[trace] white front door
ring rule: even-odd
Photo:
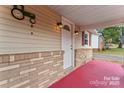
[[[62,34],[62,48],[64,51],[64,69],[71,67],[72,67],[73,63],[72,65],[72,29],[71,24],[65,21],[63,21],[64,29],[63,27]]]

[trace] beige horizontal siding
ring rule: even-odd
[[[56,23],[60,21],[61,19],[61,17],[53,11],[46,6],[25,6],[25,10],[35,14],[36,16],[36,23],[34,26],[34,28],[31,28],[30,25],[29,18],[25,17],[25,19],[20,21],[12,17],[11,12],[11,10],[12,6],[0,6],[0,54],[18,53],[33,52],[46,51],[61,50],[61,32],[56,30]],[[35,33],[32,36],[31,33],[30,35],[31,31]]]

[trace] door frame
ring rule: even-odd
[[[68,22],[71,26],[72,27],[71,30],[71,37],[72,51],[71,57],[72,63],[72,67],[75,67],[75,45],[74,47],[75,43],[74,45],[75,40],[74,42],[75,39],[74,39],[75,25],[73,22],[62,16],[62,24],[64,22]],[[61,36],[63,39],[62,35],[61,33]],[[63,28],[62,31],[64,30]],[[64,69],[64,64],[63,67]],[[60,43],[62,44],[62,42]],[[63,45],[61,45],[61,46],[62,46]]]

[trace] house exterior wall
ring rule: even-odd
[[[92,34],[91,38],[91,42],[92,48],[97,48],[98,50],[98,35],[96,35]]]
[[[92,34],[91,37],[91,45],[94,51],[98,51],[99,47],[99,40],[98,42],[99,38],[98,40],[99,36],[98,35]]]
[[[64,74],[63,65],[63,51],[50,51],[46,52],[40,52],[28,53],[16,54],[4,55],[0,55],[0,87],[12,88],[23,87],[42,87],[47,87],[51,84],[57,80],[58,80],[66,74]]]
[[[24,20],[18,20],[13,17],[12,18],[11,11],[12,6],[0,6],[0,54],[23,53],[27,52],[31,52],[48,51],[61,50],[61,32],[57,30],[56,29],[56,23],[61,21],[61,17],[57,14],[53,12],[52,12],[45,6],[25,6],[25,10],[35,14],[36,16],[36,23],[32,29],[30,26],[31,25],[28,18],[26,16]],[[30,34],[31,32],[32,30],[34,34],[32,35]]]
[[[74,65],[78,66],[86,64],[89,60],[92,60],[93,54],[93,50],[90,48],[78,48],[80,49],[76,49],[75,52],[76,53],[75,56],[76,54],[75,58],[76,64]]]
[[[83,48],[91,48],[91,46],[89,44],[89,32],[85,31],[86,34],[88,34],[88,45],[82,45],[82,32],[80,31],[78,35],[75,36],[75,47],[76,49]]]
[[[24,20],[18,20],[13,17],[12,18],[11,12],[12,6],[0,6],[0,87],[48,87],[50,84],[59,79],[59,77],[62,77],[64,72],[63,67],[63,52],[61,49],[61,33],[60,31],[56,29],[56,23],[61,21],[61,16],[58,15],[58,14],[51,10],[46,6],[25,6],[25,10],[35,14],[36,16],[36,23],[33,28],[30,27],[30,23],[28,18],[26,16]],[[31,32],[33,32],[33,35],[31,35]]]
[[[56,27],[56,23],[61,21],[61,16],[57,14],[57,13],[50,9],[46,6],[25,6],[25,10],[35,14],[36,16],[36,23],[33,28],[30,27],[30,23],[28,18],[27,17],[23,20],[20,21],[12,17],[11,12],[11,10],[12,6],[0,6],[0,87],[21,87],[25,88],[26,87],[47,87],[54,83],[56,81],[60,79],[72,71],[80,65],[84,63],[81,62],[87,61],[82,58],[83,55],[87,58],[91,58],[91,56],[92,50],[86,49],[80,45],[81,41],[79,43],[75,43],[76,46],[75,51],[76,66],[71,70],[65,69],[63,69],[63,58],[64,52],[61,48],[61,31],[57,30]],[[33,32],[33,35],[31,35],[31,32]],[[81,58],[79,57],[77,56],[81,56]]]
[[[90,43],[90,39],[89,41],[90,37],[89,39],[90,34],[87,30],[86,32],[85,30],[84,35],[85,33],[88,34],[88,45],[82,45],[82,30],[81,32],[80,30],[78,35],[75,35],[75,66],[78,67],[78,66],[86,64],[89,60],[92,60],[93,54],[93,48],[92,50]]]

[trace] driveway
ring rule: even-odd
[[[107,61],[116,62],[123,62],[124,64],[124,56],[115,55],[105,54],[94,53],[93,55],[94,59],[107,60]]]

